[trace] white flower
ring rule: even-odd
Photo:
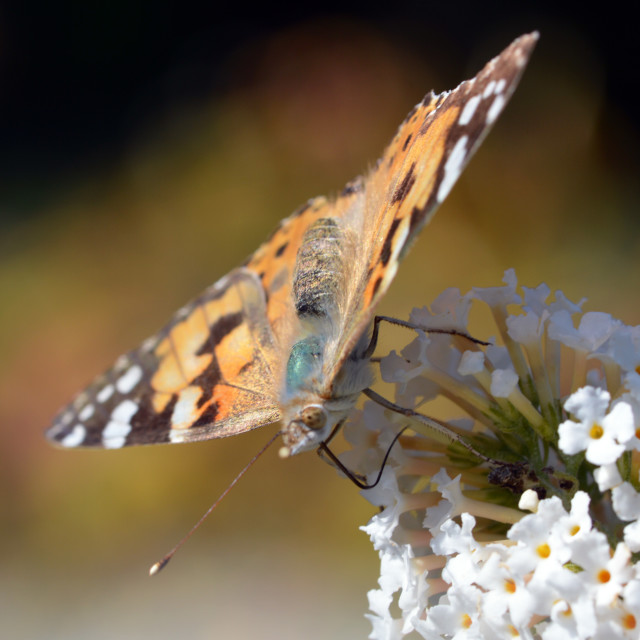
[[[622,481],[619,471],[615,462],[604,464],[594,470],[594,478],[598,485],[600,492],[603,492],[620,484]]]
[[[636,552],[640,551],[640,495],[629,482],[624,482],[613,488],[612,493],[613,508],[617,516],[624,521],[631,521],[631,523],[624,528],[624,538],[625,542],[632,552]]]
[[[517,304],[521,302],[521,297],[516,293],[517,281],[516,275],[514,269],[509,269],[504,273],[503,281],[506,286],[500,287],[474,288],[473,293],[475,297],[483,301],[493,308],[505,307],[510,304]]]
[[[491,375],[491,393],[497,398],[508,398],[515,389],[519,380],[516,372],[511,369],[495,369]]]
[[[366,526],[360,528],[370,536],[375,550],[383,552],[391,548],[394,552],[398,545],[392,539],[393,532],[398,525],[400,516],[405,509],[403,497],[397,486],[397,479],[388,467],[383,473],[381,480],[374,489],[368,490],[367,497],[372,503],[380,506],[387,505],[384,510],[372,518]]]
[[[612,558],[610,548],[605,536],[599,532],[593,531],[588,535],[574,542],[572,554],[572,560],[582,568],[581,579],[588,590],[593,592],[597,607],[609,607],[622,591],[624,586],[632,576],[631,568],[629,564],[630,552],[624,543],[619,543]]]
[[[551,621],[542,634],[543,640],[574,640],[592,637],[597,628],[597,623],[594,604],[588,596],[584,594],[569,601],[563,598],[556,600],[552,605],[549,617]]]
[[[527,626],[534,612],[535,597],[528,588],[522,575],[516,574],[512,569],[507,552],[500,553],[496,549],[484,564],[478,575],[477,582],[487,593],[484,599],[483,607],[490,619],[496,616],[506,616],[516,628],[523,628]]]
[[[554,534],[553,525],[566,513],[559,498],[555,497],[540,502],[536,513],[524,516],[520,521],[513,525],[508,533],[508,538],[521,543],[512,551],[510,565],[521,575],[543,570],[545,564],[552,563],[560,566],[569,560],[570,551],[558,536]]]
[[[612,490],[613,507],[617,515],[620,519],[625,521],[636,520],[640,517],[640,495],[632,486],[629,482],[624,482]]]
[[[559,445],[563,452],[573,454],[586,450],[586,459],[591,463],[600,465],[614,463],[625,450],[625,443],[635,435],[633,414],[629,405],[622,402],[614,406],[607,415],[610,398],[608,391],[591,387],[586,387],[574,393],[565,403],[564,409],[579,418],[580,422],[568,420],[559,425]]]
[[[440,527],[441,533],[435,536],[431,545],[434,552],[439,555],[451,556],[442,572],[443,579],[452,584],[471,584],[476,580],[479,568],[477,563],[484,554],[480,551],[480,547],[473,537],[472,531],[476,522],[473,517],[465,513],[462,517],[462,527],[453,520],[448,520]]]
[[[577,329],[574,326],[569,312],[565,310],[559,310],[550,317],[549,336],[574,349],[589,351],[595,351],[609,339],[620,326],[620,322],[613,319],[609,314],[597,312],[589,312],[584,314]]]
[[[472,300],[471,296],[461,296],[460,291],[454,287],[446,290],[435,299],[431,306],[431,311],[425,307],[421,309],[414,309],[410,315],[410,321],[415,324],[426,329],[434,329],[438,330],[447,329],[454,329],[465,331],[468,323],[468,316]]]
[[[627,327],[606,313],[586,312],[559,292],[552,294],[546,285],[524,290],[523,305],[514,271],[507,271],[503,287],[479,289],[465,295],[449,289],[430,307],[412,312],[411,319],[418,327],[417,336],[399,353],[380,359],[383,380],[396,386],[394,402],[403,408],[399,415],[368,400],[346,428],[347,441],[354,447],[341,456],[348,467],[374,481],[398,429],[410,425],[393,448],[378,487],[361,494],[381,509],[365,528],[381,558],[378,588],[369,592],[371,639],[398,640],[408,634],[429,639],[497,639],[552,640],[637,638],[640,627],[640,565],[631,554],[640,550],[640,428],[640,335],[640,327]],[[467,325],[471,302],[488,304],[496,325],[496,344],[480,344]],[[461,418],[442,423],[430,418],[429,403],[440,395],[461,410]]]
[[[426,623],[418,626],[418,630],[424,629],[423,637],[446,637],[455,640],[461,640],[482,639],[481,629],[478,622],[480,606],[483,594],[482,590],[470,585],[463,585],[449,588],[446,600],[430,608]]]
[[[588,494],[582,491],[578,491],[574,496],[571,503],[571,509],[570,513],[563,513],[554,524],[552,528],[554,532],[558,534],[565,543],[570,547],[575,541],[584,537],[591,531],[592,523],[589,513],[590,498]]]

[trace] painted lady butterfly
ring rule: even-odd
[[[375,307],[388,288],[406,251],[448,192],[512,94],[538,37],[536,33],[519,37],[475,77],[450,92],[429,95],[409,113],[372,172],[349,183],[334,202],[318,196],[282,222],[269,239],[241,267],[232,271],[179,311],[163,330],[123,357],[60,412],[46,435],[54,442],[69,448],[81,446],[113,448],[143,444],[189,442],[234,435],[281,420],[286,451],[293,454],[319,446],[347,417],[359,395],[373,381],[367,349]]]

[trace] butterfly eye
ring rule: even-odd
[[[300,417],[305,426],[313,430],[320,430],[325,426],[327,419],[325,410],[320,405],[311,405],[304,408],[300,413]]]

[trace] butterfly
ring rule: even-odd
[[[114,366],[94,381],[57,415],[46,437],[65,448],[84,447],[118,448],[132,445],[191,442],[235,435],[279,421],[286,454],[295,454],[319,446],[345,421],[360,395],[373,381],[369,350],[370,332],[375,308],[393,280],[402,257],[449,191],[511,96],[539,36],[535,33],[518,38],[474,77],[449,92],[428,95],[410,111],[374,168],[365,176],[349,182],[336,199],[314,198],[283,220],[273,234],[242,266],[233,270],[177,312],[162,330],[117,360]]]

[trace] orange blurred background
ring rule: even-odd
[[[621,81],[638,59],[620,58],[621,70],[611,63],[613,35],[552,13],[502,15],[500,20],[455,14],[459,6],[433,17],[428,6],[394,5],[396,13],[354,9],[315,16],[311,11],[242,31],[247,16],[214,15],[192,18],[198,38],[182,32],[165,36],[174,46],[135,89],[112,94],[117,82],[91,94],[122,113],[119,121],[107,118],[104,132],[88,107],[77,115],[78,129],[68,119],[67,90],[56,93],[55,75],[38,96],[50,110],[50,129],[35,119],[40,111],[22,108],[21,118],[11,124],[33,135],[3,143],[0,204],[0,620],[8,638],[364,638],[368,633],[366,591],[376,586],[378,559],[360,530],[375,511],[358,494],[359,491],[311,453],[283,462],[270,450],[161,575],[151,581],[145,573],[190,527],[268,437],[271,430],[194,446],[132,448],[119,451],[55,451],[43,439],[42,432],[57,409],[120,354],[157,330],[179,306],[242,261],[279,221],[314,194],[337,194],[346,182],[373,164],[405,114],[429,89],[444,90],[471,76],[521,32],[542,30],[540,43],[511,103],[442,208],[403,265],[381,312],[406,318],[411,308],[427,304],[446,287],[498,286],[507,267],[528,287],[544,281],[573,299],[588,298],[587,309],[607,311],[632,325],[640,322],[640,306],[635,301],[640,264],[638,221],[638,112],[629,111]],[[126,47],[124,56],[114,35],[121,32],[109,21],[58,62],[73,76],[76,60],[110,52],[120,57],[122,73],[155,51]],[[8,12],[0,13],[2,105],[20,117],[18,96],[9,92],[13,57],[25,23]],[[215,49],[196,46],[211,29],[212,37],[227,34]],[[78,85],[101,80],[77,70]],[[19,88],[43,78],[21,77]],[[67,126],[83,144],[62,135]]]

